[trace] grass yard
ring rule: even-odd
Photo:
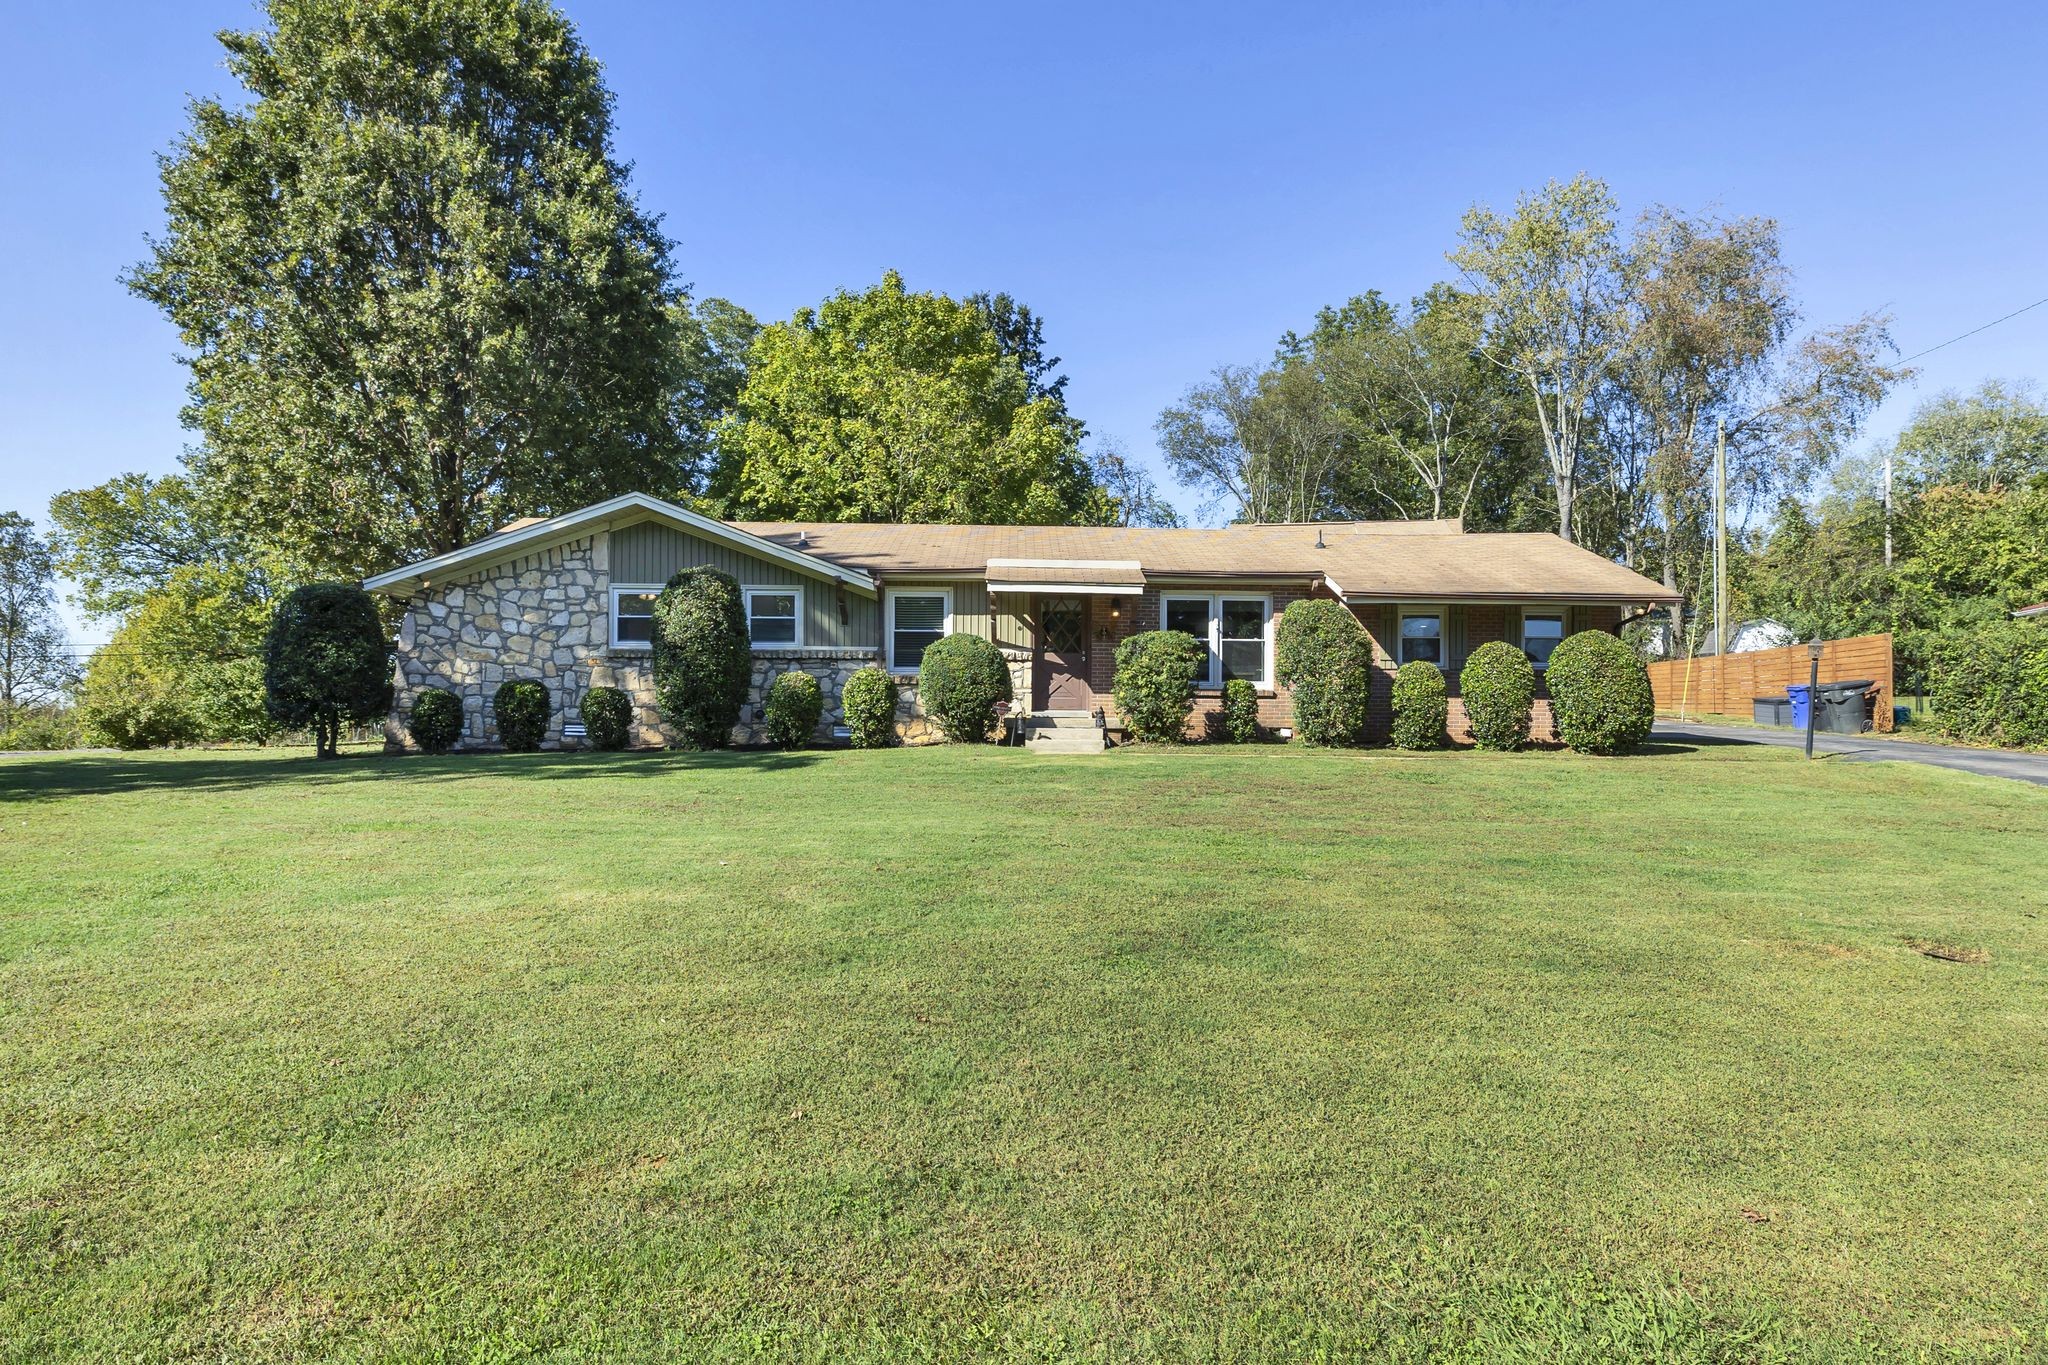
[[[2048,790],[1903,764],[1805,763],[1790,751],[1716,746],[1627,759],[1198,749],[1062,759],[995,750],[312,760],[256,754],[49,757],[0,763],[0,1359],[1080,1358],[1714,1359],[2039,1358],[2048,1348]],[[1908,939],[1990,954],[1977,964],[1926,957]]]

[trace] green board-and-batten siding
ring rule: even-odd
[[[879,610],[877,600],[783,562],[761,558],[729,546],[656,522],[642,522],[611,531],[609,555],[610,579],[614,585],[634,584],[659,585],[684,569],[708,565],[732,576],[744,586],[802,586],[806,645],[814,646],[874,648],[880,641]]]

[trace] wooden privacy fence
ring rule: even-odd
[[[1778,649],[1654,662],[1647,667],[1658,710],[1715,713],[1749,718],[1754,698],[1785,696],[1787,684],[1807,684],[1811,667],[1808,646],[1801,644]],[[1825,642],[1819,670],[1820,682],[1873,679],[1878,689],[1872,724],[1879,732],[1893,729],[1893,648],[1890,634],[1875,634]]]

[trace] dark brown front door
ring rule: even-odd
[[[1033,706],[1040,710],[1085,710],[1092,707],[1093,695],[1088,681],[1087,658],[1088,639],[1086,599],[1078,596],[1041,597],[1038,602]]]

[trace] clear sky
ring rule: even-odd
[[[2048,9],[2034,5],[1201,5],[768,5],[566,0],[617,97],[617,141],[643,204],[664,216],[683,278],[771,319],[896,267],[913,288],[1008,290],[1042,314],[1079,416],[1148,460],[1158,410],[1218,363],[1256,363],[1318,307],[1371,288],[1402,298],[1443,277],[1461,211],[1582,170],[1607,178],[1630,213],[1650,203],[1777,217],[1811,324],[1889,309],[1902,353],[1914,353],[2048,294]],[[44,518],[50,495],[131,470],[172,471],[187,437],[176,419],[184,381],[170,327],[116,282],[161,220],[152,159],[179,131],[187,95],[229,90],[213,31],[261,22],[249,0],[73,5],[6,0],[0,86],[0,505]],[[1895,430],[1918,398],[1987,377],[2048,378],[2048,306],[1926,357],[1921,381],[1886,405],[1874,430]]]

